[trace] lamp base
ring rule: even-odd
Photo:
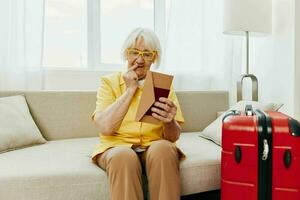
[[[241,75],[241,76],[239,81],[237,81],[237,102],[243,99],[243,82],[245,78],[249,78],[251,79],[252,87],[252,101],[258,101],[258,81],[256,76],[252,74],[245,74]]]

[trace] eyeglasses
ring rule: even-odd
[[[135,49],[127,49],[127,55],[129,59],[135,59],[139,57],[140,55],[144,60],[149,61],[153,61],[157,52],[155,51],[142,51]]]

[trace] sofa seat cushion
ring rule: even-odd
[[[82,138],[78,139],[71,139],[50,141],[45,144],[0,154],[0,199],[13,200],[21,199],[26,200],[93,200],[108,199],[109,190],[107,180],[106,173],[98,168],[91,160],[90,155],[94,147],[98,143],[98,138]]]
[[[221,175],[221,147],[217,145],[213,142],[204,138],[199,137],[199,132],[190,132],[188,133],[182,133],[179,140],[177,142],[177,146],[185,153],[186,157],[180,164],[181,184],[181,194],[184,195],[220,189]]]
[[[106,173],[91,162],[91,153],[93,149],[98,142],[98,138],[94,137],[92,138],[84,138],[50,141],[45,144],[9,152],[4,153],[0,155],[0,199],[13,200],[20,199],[27,200],[83,200],[104,200],[109,199],[109,188]],[[185,160],[181,161],[180,167],[181,171],[181,185],[182,195],[189,194],[218,189],[220,186],[220,147],[208,140],[198,137],[199,132],[193,133],[182,133],[180,140],[176,143],[184,152],[187,156]]]

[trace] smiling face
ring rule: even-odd
[[[145,46],[144,40],[143,38],[139,38],[141,39],[137,40],[136,45],[131,48],[132,52],[131,52],[127,54],[128,68],[132,67],[133,65],[137,64],[138,66],[135,70],[139,80],[144,79],[146,76],[147,71],[148,71],[155,60],[155,55],[152,50],[151,50]],[[143,56],[139,53],[137,53],[142,51],[144,53]],[[153,54],[153,56],[151,57],[151,54]],[[135,50],[137,50],[138,51],[133,51]],[[150,56],[148,54],[149,52]],[[153,59],[148,59],[151,58],[152,58]]]

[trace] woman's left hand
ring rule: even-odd
[[[165,123],[169,123],[173,121],[175,117],[177,110],[177,108],[175,104],[169,99],[164,97],[160,97],[159,99],[160,100],[155,102],[153,107],[151,108],[152,114],[153,117]]]

